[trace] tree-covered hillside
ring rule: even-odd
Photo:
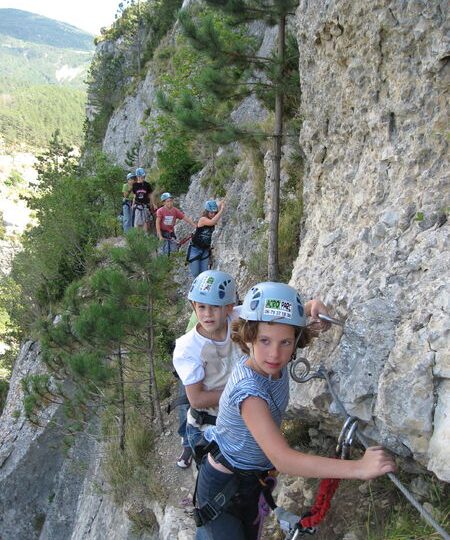
[[[0,9],[0,70],[2,77],[0,84],[0,134],[7,146],[13,148],[22,147],[41,148],[45,146],[55,130],[59,129],[62,136],[68,143],[79,146],[82,141],[82,130],[86,97],[85,78],[94,50],[92,36],[72,26],[27,12],[11,9]]]
[[[80,146],[82,142],[83,132],[84,111],[86,96],[83,90],[63,86],[49,85],[36,85],[28,86],[22,85],[8,86],[8,81],[0,83],[0,132],[7,146],[16,148],[21,147],[42,148],[46,146],[52,134],[58,128],[63,139],[72,145]]]
[[[86,71],[92,58],[93,50],[87,51],[78,51],[29,42],[13,38],[4,34],[0,33],[0,66],[3,80],[6,78],[30,84],[61,84],[83,88]]]
[[[92,36],[89,34],[71,25],[32,13],[15,9],[0,9],[0,34],[10,36],[25,41],[53,46],[59,48],[89,51],[93,49]]]

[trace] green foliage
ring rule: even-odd
[[[281,272],[280,279],[288,281],[289,280],[294,262],[298,254],[300,238],[300,226],[303,215],[303,161],[299,153],[290,157],[287,167],[288,180],[284,185],[281,191],[280,198],[279,233],[278,241],[279,253],[279,263]]]
[[[53,401],[54,394],[51,388],[51,379],[49,375],[45,374],[39,374],[35,375],[27,375],[21,380],[22,388],[24,395],[23,401],[25,416],[34,423],[38,423],[38,419],[37,414],[39,409],[46,406],[49,403]]]
[[[21,288],[17,282],[10,276],[3,275],[0,279],[0,341],[6,345],[6,349],[0,356],[0,376],[8,377],[13,365],[15,357],[19,348],[19,343],[25,338],[24,329],[16,322],[24,319],[27,308],[21,301]]]
[[[9,387],[9,385],[8,381],[0,377],[0,417],[2,412],[5,405]]]
[[[0,240],[4,240],[6,236],[6,227],[5,225],[3,212],[0,209]],[[0,319],[1,321],[1,316],[0,315]]]
[[[203,188],[210,187],[213,191],[216,197],[225,197],[227,184],[232,176],[235,168],[238,162],[238,156],[232,151],[225,151],[220,156],[213,160],[211,168],[208,173],[203,176],[201,182]]]
[[[146,26],[150,27],[149,35],[144,47],[143,54],[143,64],[144,64],[153,57],[154,52],[164,36],[172,27],[176,19],[177,12],[181,8],[183,1],[181,0],[163,0],[165,1],[149,2],[149,10],[144,14]]]
[[[251,250],[247,259],[246,263],[248,270],[254,281],[265,281],[268,279],[267,270],[267,264],[268,244],[267,239],[262,237],[266,228],[261,227],[255,234],[255,241],[253,242],[254,250]]]
[[[110,117],[127,93],[132,91],[134,87],[132,82],[134,77],[141,77],[145,72],[142,68],[148,60],[152,58],[155,50],[162,38],[172,26],[176,17],[176,12],[181,6],[183,0],[174,0],[137,2],[133,0],[119,3],[119,9],[116,20],[111,27],[103,31],[100,40],[110,40],[115,42],[114,52],[107,48],[100,48],[93,60],[89,70],[88,79],[90,100],[97,108],[94,120],[86,122],[85,131],[88,143],[100,146],[103,140]]]
[[[129,421],[126,435],[127,445],[124,452],[115,444],[110,445],[105,465],[105,470],[109,484],[112,488],[114,499],[120,504],[127,500],[129,496],[138,497],[142,500],[157,500],[162,502],[166,496],[163,485],[159,482],[157,455],[154,450],[155,435],[150,425],[140,416],[132,414]],[[107,428],[107,435],[111,437],[117,436],[117,432],[112,421]],[[145,521],[139,523],[142,528],[151,528],[154,524],[150,515]]]
[[[200,170],[201,166],[199,162],[194,160],[190,152],[186,138],[173,136],[166,139],[164,148],[157,153],[158,160],[158,164],[160,172],[158,184],[164,191],[168,191],[175,195],[187,192],[189,185],[190,176]]]
[[[267,11],[255,7],[252,2],[239,2],[240,9],[236,12],[235,7],[228,3],[211,1],[207,3],[217,10],[194,7],[191,11],[186,10],[180,11],[179,18],[184,34],[203,62],[187,92],[170,95],[170,87],[168,91],[168,99],[171,105],[165,109],[186,129],[221,144],[239,140],[243,142],[261,140],[265,134],[256,130],[254,126],[236,126],[229,116],[234,106],[252,93],[262,101],[269,110],[273,110],[276,93],[281,93],[285,96],[284,113],[285,117],[292,115],[299,106],[298,48],[292,35],[288,34],[285,59],[281,65],[274,53],[266,58],[257,53],[260,44],[253,38],[246,35],[246,30],[240,23],[252,20],[262,20],[273,25],[273,18],[289,12],[295,2],[271,2]]]
[[[39,148],[44,147],[54,131],[59,128],[65,139],[74,145],[81,146],[82,141],[83,121],[86,96],[85,92],[81,90],[62,86],[48,85],[16,86],[2,82],[0,86],[0,92],[3,92],[3,99],[0,99],[0,130],[7,145],[13,147],[24,145]]]
[[[162,425],[159,401],[160,383],[168,387],[167,351],[163,336],[168,333],[168,314],[173,311],[167,298],[172,283],[169,272],[173,260],[156,254],[158,243],[155,238],[146,236],[142,230],[134,229],[127,234],[125,247],[102,247],[98,257],[102,267],[67,287],[61,307],[62,314],[56,322],[49,318],[41,324],[41,339],[44,362],[60,377],[69,376],[75,387],[74,395],[64,401],[72,432],[83,424],[90,409],[89,404],[107,406],[117,411],[114,418],[119,418],[120,446],[123,452],[128,443],[126,437],[128,410],[133,410],[156,420],[158,427]]]
[[[370,521],[379,526],[375,527],[370,523],[366,524],[367,533],[366,540],[439,540],[442,536],[423,520],[420,515],[396,489],[393,485],[381,479],[377,483],[384,490],[383,499],[390,495],[393,499],[390,511],[379,516],[374,504],[371,505]],[[430,490],[427,500],[432,507],[434,519],[447,531],[450,526],[450,490],[448,484],[439,481],[435,478],[428,478]],[[372,500],[379,497],[379,493],[370,491]],[[407,481],[407,477],[401,478],[403,482]]]
[[[54,313],[55,306],[62,296],[66,287],[86,272],[94,247],[100,239],[114,234],[116,223],[115,216],[120,205],[120,191],[117,187],[123,179],[123,170],[109,165],[104,156],[97,156],[85,165],[96,172],[95,176],[82,169],[77,169],[77,162],[69,155],[67,146],[55,135],[49,151],[42,156],[38,165],[40,183],[28,203],[35,213],[38,223],[23,235],[23,249],[14,257],[10,278],[3,278],[1,286],[6,291],[14,291],[14,298],[9,294],[1,299],[0,304],[10,315],[10,329],[15,328],[18,335],[30,332],[35,321],[44,313]]]
[[[109,120],[114,110],[121,102],[125,94],[127,79],[130,75],[127,70],[127,65],[125,61],[124,53],[120,51],[115,54],[103,48],[94,58],[89,69],[87,80],[89,88],[90,103],[97,108],[93,120],[86,120],[84,128],[85,130],[86,144],[100,146],[104,138]]]
[[[65,24],[22,11],[4,9],[0,18],[0,69],[2,76],[0,83],[0,130],[7,145],[13,147],[24,147],[40,148],[44,147],[52,132],[59,128],[70,143],[80,147],[82,140],[82,125],[86,100],[85,81],[87,70],[93,54],[93,44],[89,35]]]
[[[81,90],[85,89],[84,80],[93,55],[93,51],[83,52],[45,46],[8,38],[0,34],[0,60],[3,75],[1,83],[3,92],[7,91],[11,92],[25,87],[45,85],[74,88]],[[4,99],[9,96],[5,94]]]

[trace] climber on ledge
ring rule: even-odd
[[[123,184],[122,191],[123,198],[122,203],[122,218],[123,232],[126,233],[129,229],[133,227],[133,218],[132,205],[134,196],[133,193],[133,186],[136,180],[136,173],[127,173],[127,182]]]
[[[166,192],[161,195],[161,201],[165,204],[156,211],[156,230],[158,238],[164,242],[160,253],[169,255],[178,250],[178,246],[174,230],[177,220],[183,220],[195,228],[197,226],[192,219],[187,216],[180,210],[173,205],[173,197],[170,193]]]
[[[224,210],[224,200],[217,204],[216,200],[210,200],[205,203],[205,209],[197,224],[197,227],[187,251],[187,260],[191,274],[194,278],[204,271],[208,269],[210,259],[212,235],[215,227],[221,216]]]
[[[134,218],[134,227],[143,228],[148,234],[153,219],[152,217],[152,213],[156,208],[152,186],[145,180],[145,171],[142,167],[137,168],[135,173],[137,178],[132,188],[134,196],[133,202]]]

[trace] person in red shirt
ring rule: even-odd
[[[165,204],[156,211],[156,229],[158,238],[162,241],[164,241],[161,252],[168,255],[172,252],[177,251],[178,247],[174,230],[177,220],[183,220],[188,223],[193,227],[196,228],[194,221],[173,205],[173,197],[170,193],[166,192],[161,195],[161,200]]]

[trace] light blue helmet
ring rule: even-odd
[[[136,169],[135,174],[137,177],[141,177],[146,176],[145,170],[142,168],[140,167]]]
[[[207,270],[198,275],[194,280],[188,295],[188,300],[215,306],[224,306],[236,303],[236,286],[234,278],[228,273],[216,270]]]
[[[160,200],[164,202],[165,201],[168,199],[173,199],[173,197],[169,192],[165,192],[160,196]]]
[[[134,173],[128,173],[127,176],[127,180],[129,180],[133,178],[136,178],[136,174]]]
[[[209,212],[218,212],[218,206],[215,200],[208,200],[205,204],[205,210]]]
[[[249,290],[244,299],[239,316],[242,319],[250,321],[269,322],[273,322],[285,324],[298,327],[303,327],[306,323],[303,304],[300,296],[295,289],[285,284],[273,282],[264,282],[256,285]]]

